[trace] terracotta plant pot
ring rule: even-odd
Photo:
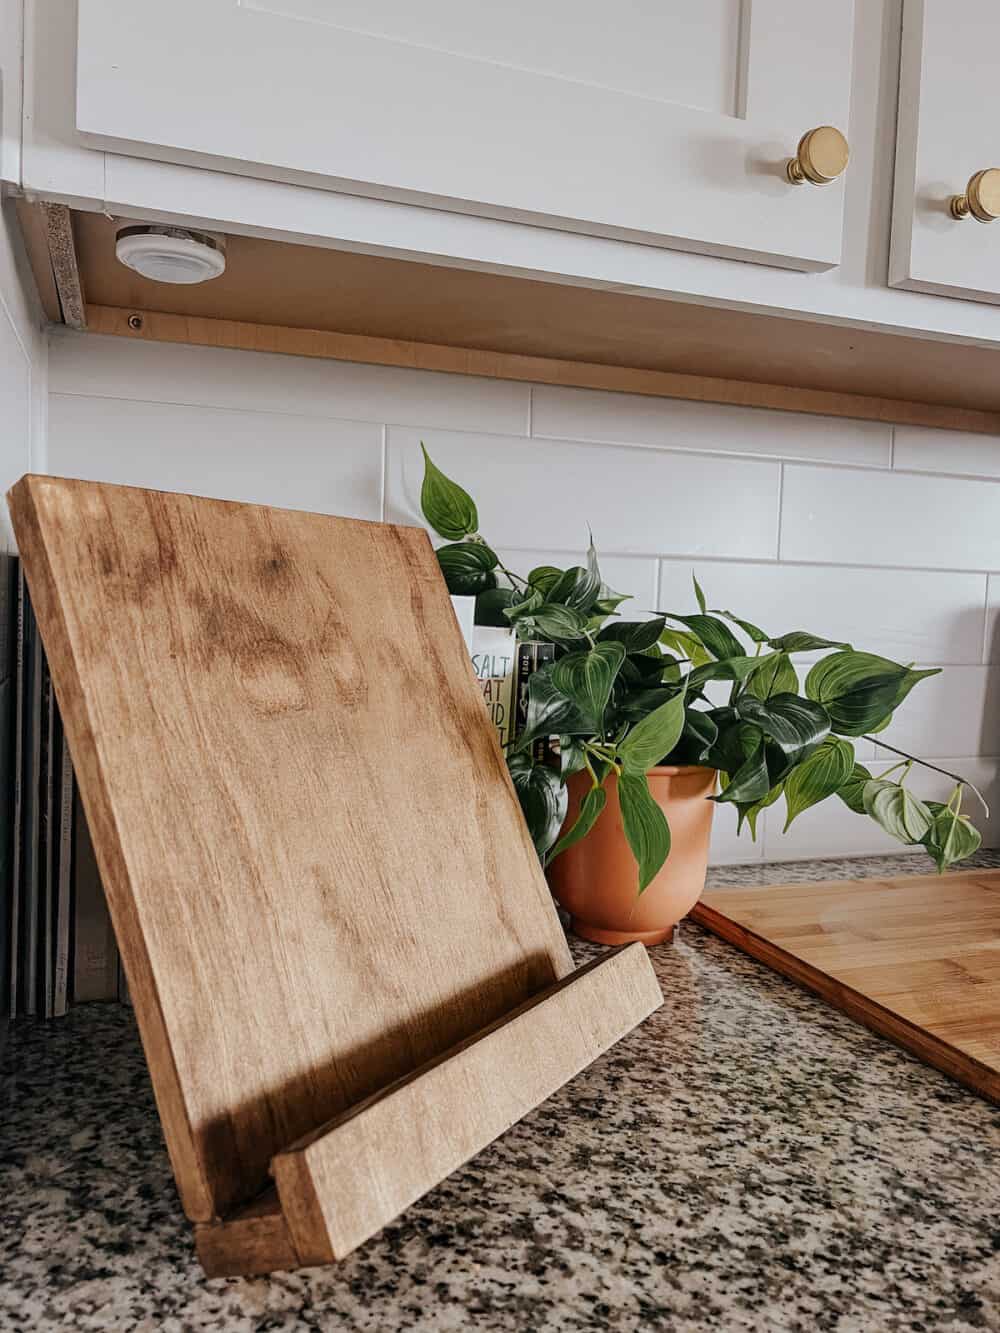
[[[651,946],[669,940],[677,923],[691,908],[703,893],[714,805],[708,798],[714,793],[717,773],[709,768],[664,766],[651,769],[648,775],[649,791],[665,814],[671,827],[672,843],[669,858],[640,897],[637,867],[624,833],[615,774],[606,779],[607,803],[592,831],[560,855],[548,868],[548,879],[556,900],[572,916],[571,929],[584,939],[614,945],[639,940]],[[582,772],[570,777],[568,814],[564,829],[570,826],[590,785],[589,774]]]

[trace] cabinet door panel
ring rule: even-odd
[[[1000,302],[1000,221],[985,225],[969,217],[959,222],[950,213],[949,198],[964,191],[971,175],[982,169],[1000,165],[1000,81],[996,78],[1000,52],[1000,6],[996,0],[904,0],[890,280],[893,286],[995,303]]]
[[[806,269],[829,268],[840,256],[843,184],[794,188],[783,179],[783,163],[803,131],[823,122],[848,127],[853,0],[636,0],[613,6],[593,0],[513,0],[506,7],[430,0],[417,7],[391,0],[176,0],[167,5],[121,0],[79,0],[77,124],[83,135],[120,151],[499,217],[548,222],[571,229]]]

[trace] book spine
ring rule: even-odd
[[[39,916],[41,883],[40,864],[41,857],[39,800],[40,796],[42,720],[41,715],[41,644],[29,597],[26,601],[26,633],[28,669],[27,736],[25,747],[26,770],[24,783],[25,821],[23,960],[24,978],[21,990],[26,1014],[33,1017],[38,1011],[39,981]]]
[[[72,844],[73,816],[74,774],[67,739],[60,725],[61,739],[60,795],[58,854],[58,876],[54,991],[54,1014],[61,1017],[67,1012],[69,996]]]
[[[14,758],[13,777],[14,781],[12,846],[9,981],[9,1006],[11,1018],[19,1012],[20,950],[20,922],[22,891],[23,806],[24,723],[25,717],[25,588],[23,567],[18,560],[16,619],[15,676]]]
[[[41,858],[40,894],[41,898],[41,943],[39,1011],[47,1018],[54,1017],[54,969],[56,942],[56,884],[55,867],[57,843],[56,820],[57,801],[56,784],[57,762],[54,694],[47,659],[42,652],[42,759],[40,771],[40,799],[41,821],[40,836]]]
[[[502,746],[506,746],[512,737],[511,727],[513,714],[516,641],[512,631],[490,626],[474,626],[471,653],[472,665],[483,692],[484,700],[498,734]]]
[[[518,643],[516,669],[516,695],[514,725],[514,736],[518,736],[525,730],[527,723],[528,697],[528,683],[532,675],[542,667],[555,660],[555,645],[546,642],[528,641]],[[555,763],[557,751],[551,738],[544,737],[536,740],[532,745],[532,755],[536,762],[550,764]]]
[[[118,951],[85,817],[77,791],[74,801],[73,839],[74,845],[74,868],[73,979],[72,998],[74,1003],[117,999],[118,992]]]

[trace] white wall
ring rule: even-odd
[[[13,202],[5,199],[0,210],[0,493],[4,493],[19,476],[33,465],[33,458],[42,451],[47,405],[47,344],[41,315],[14,214]],[[5,503],[0,508],[0,550],[12,550],[12,538]]]
[[[1000,804],[1000,447],[977,437],[723,407],[259,354],[104,339],[60,330],[51,341],[48,469],[52,472],[366,517],[418,522],[421,438],[439,465],[466,485],[479,502],[482,531],[521,567],[579,556],[591,525],[609,583],[636,596],[635,609],[691,610],[690,573],[695,568],[710,600],[778,633],[803,628],[905,661],[946,666],[946,675],[919,685],[885,738],[969,776]],[[736,839],[729,811],[720,808],[713,855],[717,862],[899,850],[871,823],[832,801],[802,815],[784,839],[780,809],[768,813],[759,843]],[[951,784],[932,775],[914,782],[928,794],[940,794]],[[1000,844],[1000,817],[985,827],[987,844]],[[872,760],[873,748],[860,741],[859,758]]]

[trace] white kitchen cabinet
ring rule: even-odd
[[[848,131],[854,0],[621,0],[514,0],[503,6],[435,0],[414,7],[403,0],[171,0],[170,4],[116,0],[79,0],[75,125],[89,143],[116,152],[501,219],[804,270],[826,270],[841,261],[844,184],[791,186],[783,167],[804,131],[827,123]]]
[[[1000,80],[996,77],[1000,55],[1000,7],[995,0],[904,0],[890,282],[893,286],[994,303],[1000,302],[1000,220],[985,225],[970,215],[956,220],[949,207],[952,196],[963,194],[972,175],[1000,165]],[[995,188],[995,208],[1000,213],[1000,188]]]

